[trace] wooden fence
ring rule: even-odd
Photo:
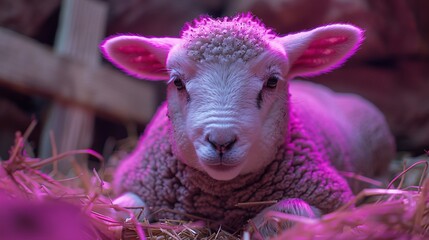
[[[107,13],[107,3],[91,0],[63,0],[54,48],[50,48],[39,43],[34,40],[8,30],[0,28],[0,84],[27,94],[41,94],[53,98],[45,124],[44,122],[39,151],[41,157],[47,157],[53,154],[50,143],[52,134],[55,138],[57,147],[60,152],[91,147],[93,136],[94,112],[109,115],[125,121],[133,121],[146,124],[154,113],[157,100],[156,91],[153,85],[133,79],[120,72],[102,64],[98,46],[104,36]],[[65,175],[71,175],[71,161],[61,161],[60,170]],[[79,161],[85,163],[85,159]]]

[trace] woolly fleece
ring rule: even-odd
[[[250,14],[244,14],[231,18],[227,17],[220,19],[215,19],[208,17],[203,17],[187,25],[182,33],[182,38],[185,42],[184,46],[187,50],[187,55],[196,61],[200,62],[211,61],[225,62],[241,60],[245,62],[259,55],[269,44],[275,37],[271,30],[266,28],[260,21]]]

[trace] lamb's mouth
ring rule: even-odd
[[[241,164],[241,161],[238,159],[224,158],[226,157],[218,156],[220,157],[205,159],[201,159],[201,162],[206,168],[217,171],[226,171],[231,170],[235,168]]]
[[[238,166],[240,164],[228,164],[221,163],[217,164],[205,164],[207,167],[213,170],[218,171],[227,171],[232,169]]]
[[[206,161],[202,160],[200,163],[205,172],[212,178],[218,180],[227,181],[232,179],[238,176],[240,173],[243,166],[242,161],[238,160],[234,161],[224,161],[220,159],[210,159],[213,161]]]

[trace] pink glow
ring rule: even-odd
[[[110,37],[104,40],[100,46],[101,54],[117,67],[130,75],[138,78],[142,78],[150,80],[157,80],[166,78],[165,62],[160,60],[164,58],[168,53],[167,49],[162,52],[162,47],[166,45],[168,46],[168,51],[172,43],[170,43],[164,39],[160,39],[159,42],[145,41],[147,38],[135,35],[119,35]],[[158,55],[154,54],[155,50]]]
[[[79,207],[59,201],[44,200],[40,202],[31,200],[11,199],[0,193],[0,227],[1,239],[16,240],[73,240],[80,239],[85,240],[96,239],[97,237],[91,229],[91,225],[81,211]]]
[[[308,44],[307,49],[296,59],[291,68],[292,73],[294,71],[301,72],[295,76],[313,76],[328,72],[339,67],[350,57],[357,51],[364,39],[363,30],[357,27],[347,24],[332,24],[321,27],[313,31],[314,37]],[[296,36],[300,36],[299,32]],[[286,48],[288,47],[286,43]]]

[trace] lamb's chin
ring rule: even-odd
[[[221,164],[217,165],[209,165],[203,164],[202,167],[203,171],[204,171],[212,178],[216,180],[222,181],[226,181],[231,180],[235,178],[241,173],[242,165],[243,164],[233,165],[225,165]]]

